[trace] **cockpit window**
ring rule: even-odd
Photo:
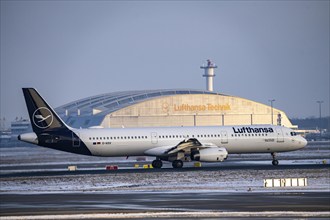
[[[295,132],[290,132],[291,136],[296,136],[298,134]]]

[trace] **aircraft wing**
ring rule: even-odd
[[[150,149],[144,152],[146,155],[153,156],[167,156],[175,154],[181,151],[186,152],[184,151],[188,151],[192,148],[205,148],[205,146],[199,142],[196,138],[192,138],[190,139],[186,139],[182,141],[175,146],[163,146]],[[211,146],[206,146],[209,147]]]

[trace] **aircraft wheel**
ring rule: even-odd
[[[160,169],[161,168],[163,164],[161,160],[157,159],[155,160],[153,160],[152,165],[154,168]]]
[[[183,162],[180,160],[174,160],[172,163],[173,168],[182,168],[183,166]]]
[[[276,160],[276,152],[272,152],[271,154],[273,159],[272,162],[273,165],[276,166],[279,164],[278,160]]]

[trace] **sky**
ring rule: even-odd
[[[118,91],[156,89],[188,88],[205,90],[205,80],[201,66],[210,58],[218,67],[215,72],[214,87],[215,92],[241,97],[267,104],[274,98],[274,107],[284,111],[291,118],[318,117],[319,107],[316,101],[322,100],[322,116],[329,116],[330,73],[329,68],[329,25],[329,1],[173,1],[11,1],[1,0],[0,109],[0,119],[6,118],[7,123],[18,117],[28,118],[21,87],[35,87],[52,107],[56,107],[85,97]]]

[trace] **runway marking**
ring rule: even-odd
[[[101,213],[79,214],[74,214],[52,215],[40,215],[18,216],[1,216],[1,220],[9,220],[20,219],[24,220],[37,219],[35,220],[44,219],[55,219],[59,220],[64,219],[126,219],[155,218],[204,218],[243,217],[267,217],[271,218],[278,217],[288,217],[286,218],[295,217],[316,217],[325,218],[330,217],[330,212],[308,212],[282,211],[250,212],[216,212],[208,211],[196,212],[193,211],[189,212],[147,212],[139,213],[141,212],[133,213]]]

